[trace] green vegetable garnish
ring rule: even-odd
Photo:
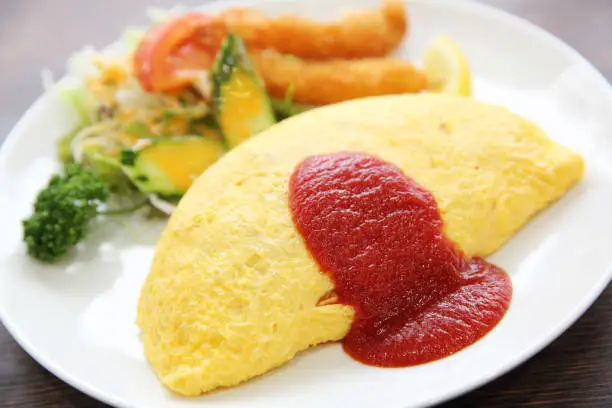
[[[91,123],[86,107],[88,98],[93,98],[88,93],[82,86],[71,85],[62,87],[60,91],[60,96],[71,104],[78,114],[79,116],[81,125],[87,125]]]
[[[214,129],[219,130],[219,125],[214,115],[208,115],[198,120],[200,121],[205,125],[209,127]]]
[[[134,50],[137,48],[145,34],[145,30],[138,28],[129,28],[124,31],[123,36],[123,42],[128,50]]]
[[[58,147],[58,154],[60,161],[64,164],[68,164],[74,161],[71,144],[76,135],[86,126],[90,125],[91,121],[88,115],[86,106],[87,104],[86,100],[91,97],[83,87],[74,85],[70,85],[61,87],[59,95],[72,106],[78,115],[79,121],[77,125],[70,131],[60,138],[57,145]]]
[[[76,135],[82,130],[82,126],[77,126],[71,131],[67,133],[61,138],[57,141],[57,148],[59,160],[64,164],[71,164],[74,160],[73,153],[71,145]]]
[[[141,123],[135,122],[136,123],[131,123],[127,125],[124,129],[125,133],[137,136],[142,139],[146,139],[154,137],[147,126]]]
[[[133,150],[129,149],[125,149],[121,151],[120,156],[120,162],[122,165],[129,166],[134,166],[137,155],[137,152]]]
[[[90,222],[97,216],[101,214],[111,215],[131,212],[143,206],[144,202],[135,207],[112,211],[100,211],[99,207],[109,200],[109,188],[92,170],[85,168],[79,164],[71,164],[66,167],[64,176],[57,174],[52,177],[46,187],[40,191],[36,198],[32,215],[27,219],[23,220],[23,239],[27,247],[27,252],[30,256],[45,262],[53,262],[58,260],[86,236]]]
[[[178,115],[177,114],[175,111],[169,109],[165,109],[163,112],[163,119],[167,121],[171,120]]]
[[[291,102],[287,102],[287,99],[281,99],[271,98],[271,104],[275,113],[279,121],[287,118],[307,111],[315,108],[316,106],[307,105]]]
[[[84,148],[81,163],[86,167],[92,170],[103,182],[107,184],[110,192],[122,195],[126,195],[132,193],[134,188],[128,177],[124,173],[118,158],[105,154],[103,146],[89,145]]]
[[[287,89],[287,90],[283,99],[271,98],[271,104],[274,111],[278,120],[282,120],[290,117],[304,112],[311,109],[315,108],[316,106],[302,104],[294,102],[293,98],[295,90],[295,86],[293,82],[292,82]]]
[[[293,82],[291,82],[286,91],[284,99],[284,103],[288,105],[292,104],[295,90],[295,83]]]

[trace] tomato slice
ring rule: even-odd
[[[200,12],[191,12],[161,24],[152,28],[142,40],[133,57],[134,71],[142,86],[148,92],[158,92],[178,89],[187,85],[194,79],[184,72],[196,70],[210,69],[227,31],[226,27],[222,20]]]

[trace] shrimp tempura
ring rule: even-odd
[[[240,36],[250,48],[272,48],[284,54],[291,54],[301,58],[316,59],[349,59],[385,56],[394,50],[401,42],[407,30],[407,19],[404,4],[399,0],[385,0],[380,9],[354,12],[333,23],[323,23],[292,15],[270,18],[252,8],[231,9],[221,13],[220,18],[224,20],[229,30]]]
[[[356,60],[333,60],[323,61],[303,60],[271,50],[251,50],[250,54],[270,94],[276,97],[284,97],[289,89],[293,88],[293,100],[302,104],[322,105],[369,96],[420,92],[427,87],[427,79],[425,74],[406,61],[392,58],[371,58]]]

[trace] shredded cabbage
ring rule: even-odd
[[[122,37],[122,41],[125,46],[127,50],[132,51],[136,49],[144,36],[146,32],[144,29],[138,28],[129,28],[124,31]]]
[[[58,94],[71,105],[79,115],[80,123],[83,126],[91,123],[91,118],[86,107],[88,103],[93,103],[91,100],[91,95],[88,95],[85,89],[81,86],[72,84],[61,87]],[[90,102],[85,101],[90,98]]]
[[[149,200],[152,206],[163,212],[168,215],[171,215],[176,209],[176,204],[173,203],[162,198],[156,194],[149,194]]]

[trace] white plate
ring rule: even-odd
[[[552,137],[584,154],[588,168],[584,181],[560,201],[541,214],[491,258],[513,276],[514,298],[509,312],[496,329],[478,343],[449,358],[421,366],[401,369],[379,369],[358,364],[345,355],[338,344],[320,347],[301,354],[288,364],[244,385],[196,399],[175,398],[163,388],[145,362],[134,321],[139,286],[146,275],[156,238],[163,225],[141,225],[132,230],[112,221],[94,231],[72,262],[56,267],[41,266],[26,257],[21,242],[20,220],[28,215],[30,202],[56,166],[54,159],[54,141],[69,128],[73,118],[69,110],[52,95],[42,96],[20,121],[4,145],[0,157],[0,218],[3,231],[0,244],[0,310],[3,323],[27,352],[58,377],[94,397],[120,407],[146,408],[221,407],[401,407],[433,404],[463,393],[504,373],[541,349],[573,323],[603,290],[611,276],[612,217],[608,216],[612,195],[612,151],[608,145],[612,129],[612,90],[600,74],[575,51],[541,30],[508,14],[471,2],[408,1],[412,24],[410,39],[403,50],[408,57],[417,58],[430,37],[442,33],[450,34],[465,47],[476,76],[476,98],[506,105],[541,125]],[[332,2],[325,0],[283,0],[260,4],[266,12],[302,12],[313,16],[328,17]],[[346,0],[333,2],[334,9],[374,6],[377,0]]]

